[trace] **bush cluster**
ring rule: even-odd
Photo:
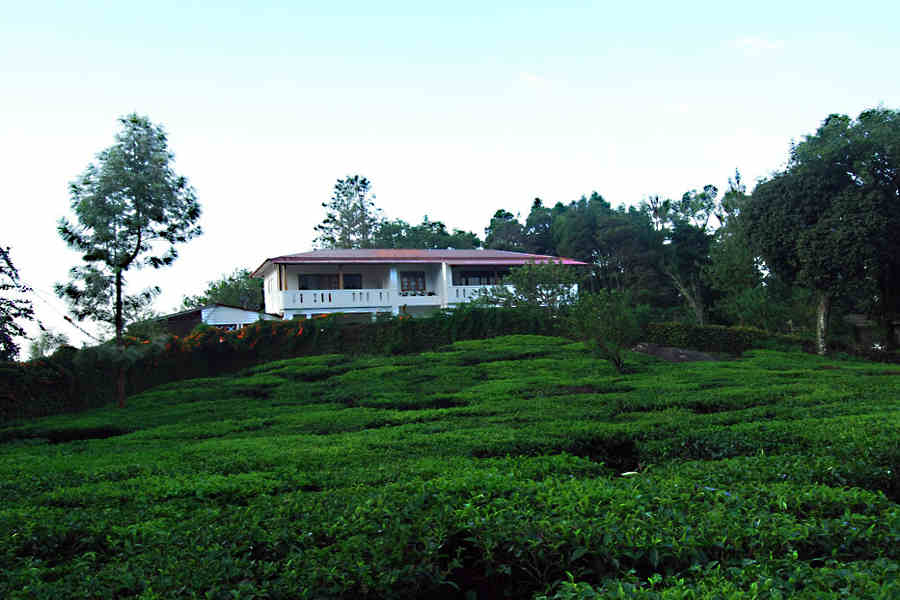
[[[656,344],[707,352],[740,354],[749,349],[760,348],[789,351],[793,350],[809,352],[814,351],[814,341],[803,337],[772,333],[751,327],[728,327],[716,325],[703,326],[680,322],[650,323],[647,328],[647,341]]]

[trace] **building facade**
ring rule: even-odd
[[[333,249],[267,258],[252,275],[264,280],[265,313],[282,315],[284,319],[335,313],[394,314],[424,315],[442,308],[449,308],[473,300],[501,281],[511,268],[531,263],[555,262],[570,265],[586,264],[571,259],[542,255],[492,250]]]

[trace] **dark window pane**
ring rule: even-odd
[[[362,289],[362,278],[361,274],[344,274],[343,277],[344,289]]]

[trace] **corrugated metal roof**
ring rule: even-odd
[[[259,272],[269,264],[328,264],[365,263],[369,264],[390,263],[434,263],[445,262],[451,265],[521,265],[533,262],[542,263],[551,262],[559,262],[566,265],[587,265],[585,263],[568,258],[499,250],[413,249],[327,249],[280,256],[266,259],[254,272],[252,276],[258,276]]]

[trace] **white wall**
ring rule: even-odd
[[[270,267],[269,271],[265,274],[264,281],[264,289],[265,311],[271,313],[277,313],[281,312],[280,300],[280,296],[278,296],[277,273],[276,269]]]
[[[260,319],[260,314],[253,311],[221,306],[214,306],[202,309],[202,319],[204,323],[215,326],[220,325],[229,325],[233,324],[242,325],[253,323]],[[276,317],[268,315],[263,315],[262,320],[276,320]]]

